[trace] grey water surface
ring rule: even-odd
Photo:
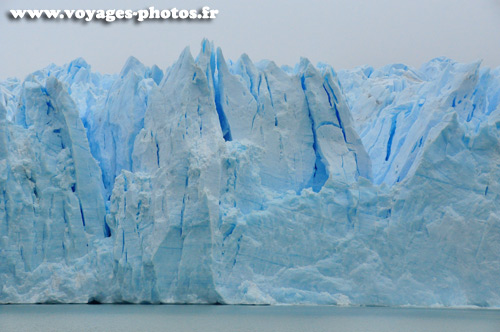
[[[153,331],[200,332],[209,331],[226,332],[245,331],[302,332],[326,331],[333,332],[476,332],[500,332],[500,310],[460,309],[430,309],[408,308],[364,307],[302,306],[239,306],[185,305],[2,305],[0,309],[0,332],[20,331],[63,331],[67,332],[86,331]]]

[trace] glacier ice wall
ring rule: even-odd
[[[266,60],[255,64],[245,54],[236,62],[226,61],[220,49],[205,41],[195,59],[187,48],[169,69],[149,68],[131,57],[118,75],[100,75],[81,58],[61,67],[53,65],[32,74],[22,82],[13,78],[0,83],[0,303],[66,302],[197,303],[277,303],[480,306],[500,306],[500,107],[500,71],[481,68],[479,63],[464,65],[440,57],[417,70],[400,64],[376,69],[366,67],[337,72],[324,63],[314,66],[304,58],[292,69]]]

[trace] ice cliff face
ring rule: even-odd
[[[23,82],[12,80],[0,82],[0,302],[56,302],[271,303],[461,305],[500,306],[500,107],[500,71],[480,68],[479,64],[461,65],[446,59],[435,59],[417,70],[399,64],[377,69],[366,67],[337,73],[327,65],[314,66],[304,59],[294,69],[277,67],[273,62],[252,63],[245,54],[235,63],[228,61],[205,40],[196,59],[186,49],[174,65],[163,72],[158,67],[148,68],[131,57],[119,75],[100,75],[80,58],[63,67],[52,66],[31,75]]]

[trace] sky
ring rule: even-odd
[[[500,0],[264,0],[74,0],[0,0],[0,80],[12,76],[21,78],[52,63],[62,65],[81,56],[97,71],[105,73],[118,73],[129,56],[134,56],[148,66],[155,64],[162,68],[170,66],[188,45],[194,55],[198,54],[202,39],[207,38],[222,49],[226,59],[236,60],[243,53],[247,53],[254,62],[265,59],[273,60],[279,65],[294,65],[304,56],[314,63],[325,62],[337,69],[347,69],[367,64],[377,67],[392,63],[403,63],[417,68],[425,62],[439,56],[446,56],[460,62],[470,62],[483,59],[483,66],[500,67]],[[218,18],[210,21],[168,21],[135,23],[131,21],[121,21],[105,24],[95,21],[84,23],[80,21],[38,20],[33,21],[8,19],[8,11],[12,9],[140,9],[151,6],[161,9],[180,8],[190,9],[206,6],[219,10]]]

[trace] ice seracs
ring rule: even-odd
[[[482,68],[479,63],[459,64],[444,58],[433,59],[419,70],[396,64],[377,69],[366,67],[336,73],[328,64],[313,65],[305,58],[293,69],[266,60],[255,65],[246,54],[234,62],[227,62],[221,51],[205,40],[196,58],[186,48],[177,62],[165,71],[130,58],[118,75],[99,75],[81,58],[61,67],[52,65],[29,76],[24,82],[11,79],[0,84],[0,303],[65,302],[197,303],[274,303],[481,306],[500,306],[500,201],[500,136],[500,71]]]

